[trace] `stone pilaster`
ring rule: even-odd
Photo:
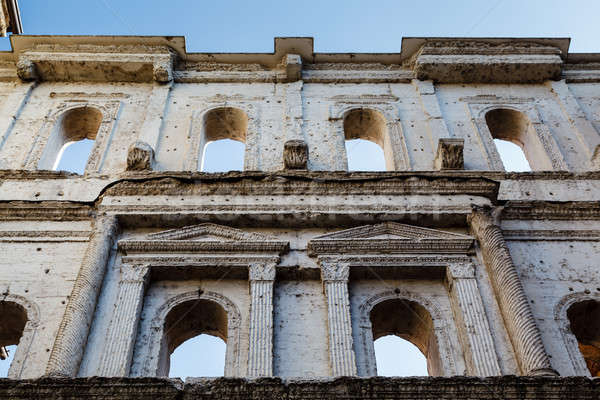
[[[118,228],[118,221],[116,216],[102,216],[96,220],[94,230],[92,234],[70,297],[58,331],[46,370],[46,374],[62,376],[77,376],[81,360],[84,352],[100,289],[104,278],[106,267]]]
[[[496,220],[497,213],[493,213],[491,209],[477,207],[469,218],[471,229],[480,244],[484,260],[507,329],[523,374],[528,375],[558,375],[553,369],[543,344],[540,331],[536,324],[526,296],[501,230]]]
[[[355,376],[357,371],[353,346],[352,329],[350,311],[348,285],[349,269],[349,265],[326,261],[321,261],[321,272],[328,309],[329,348],[331,371],[333,376]]]
[[[275,264],[271,263],[265,264],[251,264],[249,271],[251,304],[250,311],[250,333],[248,363],[248,377],[254,377],[273,376],[273,288],[276,271]]]
[[[145,288],[148,281],[149,267],[141,265],[122,265],[121,270],[121,278],[119,283],[117,299],[106,337],[105,348],[102,353],[97,375],[110,377],[119,376],[128,376],[132,358],[137,329],[142,308]]]
[[[473,265],[469,263],[457,265],[450,267],[451,295],[457,309],[457,319],[463,323],[463,329],[464,345],[470,374],[477,376],[499,376],[501,372],[488,321],[475,276]]]

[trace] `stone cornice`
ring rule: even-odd
[[[8,202],[0,203],[0,221],[22,221],[49,220],[57,221],[70,220],[89,220],[94,214],[94,208],[88,205],[76,204],[68,202],[47,201],[37,202],[27,202],[14,201]]]
[[[556,202],[534,201],[521,201],[523,202],[507,201],[502,212],[502,220],[544,220],[548,219],[561,220],[600,220],[600,202]]]
[[[408,82],[414,78],[435,80],[441,82],[510,82],[530,83],[563,77],[570,82],[598,81],[598,71],[580,65],[594,62],[597,58],[595,54],[575,54],[568,60],[577,62],[577,67],[565,66],[570,39],[553,38],[403,38],[400,53],[318,53],[314,51],[313,39],[308,37],[289,37],[275,38],[273,53],[187,53],[184,37],[136,36],[51,36],[13,35],[11,40],[13,51],[0,53],[0,62],[8,63],[6,68],[0,68],[0,79],[11,80],[18,75],[21,79],[102,81],[165,82],[173,79],[178,82],[288,82],[302,79],[307,82],[334,83],[377,83]]]

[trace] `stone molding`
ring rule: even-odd
[[[66,307],[65,312],[59,327],[46,369],[47,375],[73,376],[77,375],[87,340],[97,301],[104,278],[107,262],[110,257],[113,244],[119,228],[117,217],[113,215],[100,217],[96,219],[94,228],[78,274]]]
[[[8,371],[7,378],[12,379],[21,379],[24,371],[27,367],[28,354],[35,338],[39,327],[41,323],[39,306],[34,302],[22,296],[8,293],[9,294],[2,294],[0,298],[0,303],[5,302],[9,302],[14,303],[21,307],[26,313],[27,321],[24,328],[11,364]]]
[[[388,290],[375,294],[363,302],[359,307],[360,313],[359,317],[361,330],[358,334],[362,343],[361,348],[363,352],[360,357],[366,362],[366,370],[362,372],[366,376],[377,376],[377,372],[370,314],[373,308],[378,304],[386,300],[397,299],[408,300],[417,303],[426,309],[429,313],[433,321],[434,329],[434,333],[437,343],[444,376],[453,376],[458,374],[455,363],[454,355],[455,351],[448,335],[448,327],[449,321],[443,315],[438,306],[433,299],[425,298],[415,293],[400,289]]]
[[[88,205],[55,201],[42,201],[37,203],[33,203],[18,201],[10,202],[0,203],[0,221],[34,221],[38,220],[61,221],[75,221],[88,220],[94,215],[94,208]]]
[[[391,222],[385,222],[380,224],[362,226],[319,236],[310,240],[308,246],[309,255],[326,254],[345,254],[349,253],[360,254],[377,254],[382,252],[389,253],[441,253],[446,254],[461,253],[468,253],[475,239],[465,235]]]
[[[142,338],[143,345],[136,347],[137,351],[143,350],[145,354],[136,354],[136,357],[143,357],[144,361],[140,366],[138,371],[132,371],[131,376],[141,377],[152,376],[150,377],[159,376],[165,371],[160,371],[161,362],[158,355],[161,355],[161,342],[164,334],[164,322],[168,313],[176,306],[188,301],[199,300],[208,300],[218,304],[227,312],[228,330],[226,344],[225,377],[231,377],[240,376],[240,346],[241,324],[241,315],[237,306],[228,298],[220,294],[213,292],[205,292],[193,291],[180,294],[170,298],[160,306],[151,321],[151,328],[147,337]],[[162,355],[164,357],[169,355]]]
[[[535,230],[531,229],[519,230],[511,230],[503,229],[502,232],[505,240],[526,241],[544,241],[548,240],[557,241],[600,241],[600,230],[557,230],[543,229]]]
[[[461,39],[428,39],[425,43],[413,57],[412,62],[417,79],[449,83],[533,83],[559,79],[563,62],[561,49],[552,45],[523,41],[492,43],[476,39],[467,40]]]
[[[109,94],[106,98],[88,98],[84,95],[82,101],[78,100],[66,100],[59,103],[49,112],[43,124],[25,158],[23,164],[23,168],[33,170],[37,169],[42,157],[46,155],[46,146],[52,135],[57,134],[61,117],[71,110],[88,107],[97,109],[102,115],[102,120],[94,141],[94,144],[87,161],[85,168],[85,174],[101,172],[106,156],[116,125],[117,116],[122,105],[120,100],[116,99],[111,99]]]
[[[469,224],[482,249],[483,259],[489,274],[493,289],[497,299],[522,372],[526,375],[558,375],[553,369],[543,343],[539,329],[536,323],[522,285],[501,231],[498,219],[500,209],[493,210],[489,208],[475,208],[469,219]]]
[[[583,376],[590,376],[590,372],[579,348],[578,340],[572,332],[570,328],[570,322],[567,316],[568,309],[573,305],[580,302],[588,300],[594,300],[600,303],[600,294],[580,292],[571,293],[561,298],[554,307],[554,318],[562,337],[573,368],[574,375]]]
[[[18,54],[17,69],[18,76],[23,80],[60,81],[134,82],[157,82],[166,83],[173,79],[173,64],[175,57],[174,52],[166,46],[132,45],[51,45],[39,44]]]
[[[594,201],[560,202],[538,201],[507,201],[502,210],[502,220],[581,220],[585,221],[594,220],[600,220],[600,204]]]
[[[269,236],[210,223],[206,223],[150,234],[141,240],[127,239],[118,241],[118,249],[126,253],[133,252],[149,252],[153,251],[168,252],[224,252],[232,253],[249,252],[283,254],[289,249],[289,242],[277,240]]]
[[[306,399],[337,400],[341,398],[356,400],[378,400],[383,399],[406,400],[501,400],[561,400],[570,399],[591,400],[600,397],[600,380],[585,377],[537,378],[511,376],[484,378],[454,376],[450,377],[376,377],[369,378],[347,377],[328,379],[284,379],[275,377],[258,379],[216,378],[187,379],[185,383],[178,379],[154,378],[109,378],[95,377],[68,379],[57,379],[43,378],[20,381],[0,379],[0,395],[4,398],[20,399],[41,398],[52,400],[106,399],[108,393],[114,400],[151,399],[178,400],[183,399],[229,399],[302,400]]]

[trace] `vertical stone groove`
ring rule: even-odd
[[[273,346],[273,288],[275,276],[275,265],[271,264],[255,264],[250,267],[250,293],[251,297],[250,320],[250,333],[248,363],[248,376],[252,377],[273,376],[272,364]]]
[[[62,320],[54,344],[46,370],[46,374],[72,377],[77,375],[85,348],[100,289],[104,278],[107,262],[110,256],[110,252],[118,227],[117,216],[104,216],[97,219],[85,254]]]
[[[352,327],[351,323],[348,286],[348,281],[349,267],[345,265],[333,264],[322,262],[322,276],[328,308],[329,346],[331,367],[333,376],[355,376],[357,372],[354,352],[353,348]]]
[[[501,372],[490,331],[489,326],[478,289],[476,280],[472,278],[465,279],[459,278],[453,280],[453,286],[455,295],[462,313],[462,317],[466,328],[466,334],[471,355],[474,372],[477,376],[494,376],[501,375]]]
[[[515,349],[516,355],[523,373],[527,375],[558,375],[553,369],[543,344],[540,331],[535,322],[534,317],[501,230],[495,222],[490,208],[476,208],[470,216],[469,221],[472,231],[480,243],[484,259],[509,335]]]
[[[116,304],[106,337],[106,347],[102,353],[97,375],[110,377],[119,376],[128,376],[131,363],[138,324],[143,303],[143,299],[149,268],[144,266],[134,266],[124,265],[122,268]]]

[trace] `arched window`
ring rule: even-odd
[[[58,122],[50,136],[46,145],[38,165],[38,169],[43,169],[64,170],[81,174],[85,172],[85,168],[103,118],[102,113],[97,109],[93,107],[79,107],[65,112],[58,120]]]
[[[577,340],[580,351],[585,361],[591,376],[595,377],[600,376],[600,303],[594,300],[586,300],[572,305],[567,311],[567,316],[569,320],[571,330]]]
[[[348,165],[348,170],[374,171],[391,170],[395,169],[389,135],[385,118],[380,112],[374,110],[363,108],[352,110],[346,114],[343,125],[346,144],[346,149]]]
[[[374,341],[377,370],[379,376],[426,376],[428,375],[426,358],[417,347],[407,340],[395,335],[386,335]]]
[[[215,365],[223,365],[218,374],[223,377],[226,353],[226,346],[222,346],[220,355],[216,348],[211,348],[211,340],[206,341],[205,335],[214,336],[226,344],[228,336],[228,319],[227,312],[217,303],[209,300],[199,299],[184,302],[172,308],[165,319],[164,326],[164,331],[159,360],[159,376],[174,376],[171,372],[188,376],[200,376],[207,371],[216,374]],[[188,350],[187,354],[174,354],[179,346]],[[192,370],[186,369],[186,365],[192,367]]]
[[[5,377],[9,376],[9,371],[18,345],[28,320],[26,310],[17,303],[5,301],[0,301],[0,377]]]
[[[552,164],[530,120],[524,113],[510,109],[497,108],[487,112],[485,116],[486,123],[493,138],[497,149],[506,170],[513,171],[546,170],[552,170]],[[509,142],[517,146],[511,146],[505,142]]]
[[[415,302],[400,298],[386,300],[375,305],[371,311],[370,318],[372,329],[373,340],[377,342],[381,338],[384,350],[387,354],[391,354],[395,351],[400,351],[400,347],[408,347],[401,356],[395,359],[396,366],[387,366],[383,372],[378,370],[378,374],[396,374],[412,376],[416,376],[424,374],[422,362],[426,360],[426,373],[432,376],[442,376],[443,372],[436,337],[434,331],[433,320],[427,309]],[[400,341],[386,338],[391,335],[409,342],[419,350],[425,357],[421,358],[414,354],[410,354],[412,349]],[[381,357],[381,351],[377,352],[379,345],[376,348],[376,356]],[[377,359],[378,368],[381,362],[389,361]],[[398,349],[393,348],[398,345]]]
[[[202,145],[203,149],[201,158],[200,169],[204,172],[225,172],[233,170],[243,170],[244,164],[245,143],[248,127],[248,117],[243,111],[236,108],[227,107],[212,110],[207,113],[204,118],[204,141]]]

